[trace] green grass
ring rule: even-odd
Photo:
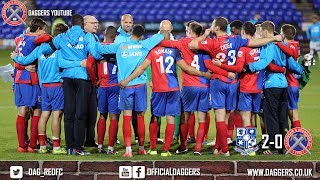
[[[182,155],[174,155],[170,157],[152,156],[147,155],[143,156],[134,155],[134,157],[130,160],[320,160],[320,124],[319,120],[320,114],[320,107],[319,103],[320,99],[320,81],[318,78],[320,75],[320,69],[316,66],[312,68],[311,80],[305,89],[301,91],[301,100],[299,106],[299,115],[301,120],[302,126],[308,130],[313,135],[313,145],[311,149],[311,155],[306,155],[299,157],[279,155],[270,156],[258,155],[254,157],[249,157],[240,155],[230,148],[231,152],[231,156],[229,157],[216,156],[212,155],[212,146],[203,146],[203,156],[194,156],[192,152]],[[0,160],[89,160],[98,160],[102,161],[107,160],[127,160],[121,157],[125,150],[123,143],[122,132],[122,117],[120,121],[118,137],[122,143],[121,145],[116,145],[115,149],[119,151],[119,154],[114,156],[108,156],[104,154],[97,154],[95,148],[87,149],[94,153],[90,156],[73,156],[30,153],[17,153],[17,142],[15,126],[15,121],[17,113],[17,109],[14,105],[13,97],[13,93],[11,89],[11,83],[5,83],[0,80],[0,125],[1,129],[0,136]],[[13,62],[10,59],[10,51],[6,50],[0,50],[0,66]],[[150,111],[148,109],[145,116],[146,128],[146,142],[149,141],[148,127],[150,115]],[[211,123],[209,133],[209,140],[214,139],[215,129],[214,123]],[[161,128],[161,137],[164,137],[165,122],[163,122]],[[50,131],[51,122],[49,121],[47,128],[48,135],[51,136],[51,129]],[[171,151],[174,151],[179,145],[175,144],[171,147]],[[62,131],[62,145],[64,145],[64,134]],[[134,152],[137,152],[137,145],[133,145]],[[260,136],[261,132],[258,127],[258,137]],[[189,149],[193,150],[193,145],[189,145]],[[157,145],[158,149],[160,149],[162,145]],[[149,144],[146,144],[146,148],[149,149]],[[211,112],[211,117],[213,117],[213,111]],[[148,92],[151,92],[149,88]],[[107,123],[108,126],[109,121]]]

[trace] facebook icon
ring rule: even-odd
[[[145,166],[133,166],[132,170],[133,176],[133,178],[137,179],[141,179],[145,178]]]

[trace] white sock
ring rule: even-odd
[[[126,153],[131,152],[132,152],[131,146],[127,146],[129,147],[126,147]]]
[[[112,146],[108,146],[108,150],[110,151],[114,151],[114,148]]]
[[[144,146],[139,146],[139,150],[144,150]]]

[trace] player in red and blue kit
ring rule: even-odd
[[[117,76],[118,70],[116,62],[116,54],[108,54],[103,56],[105,58],[99,61],[95,61],[91,55],[88,59],[87,68],[88,74],[94,85],[98,85],[97,95],[98,105],[98,109],[100,113],[100,117],[97,124],[98,146],[98,152],[105,152],[104,150],[103,143],[106,130],[106,121],[109,112],[110,122],[108,134],[108,149],[107,154],[117,154],[113,147],[115,143],[118,131],[118,127],[119,115],[121,112],[118,105],[119,93],[120,88],[118,85],[118,81]],[[109,44],[113,43],[118,33],[116,28],[112,26],[108,26],[104,33],[104,40],[102,44]],[[95,63],[98,77],[96,77],[96,73],[94,69],[94,65]]]
[[[179,148],[175,153],[182,153],[187,151],[186,144],[188,129],[188,122],[191,112],[198,111],[198,115],[199,125],[194,153],[196,155],[201,155],[201,148],[204,136],[205,130],[206,114],[209,110],[209,83],[208,79],[187,74],[184,72],[182,72],[182,86],[183,84],[182,93],[182,101],[184,113],[184,119],[181,120],[180,127],[181,133],[180,131],[181,144]],[[189,29],[190,37],[184,38],[177,41],[164,41],[160,43],[160,45],[178,48],[181,52],[186,63],[190,66],[198,70],[203,71],[207,71],[207,68],[205,64],[205,60],[210,63],[212,59],[207,55],[195,51],[191,51],[188,47],[189,42],[191,42],[194,38],[199,37],[202,30],[202,26],[198,22],[194,22],[190,24]],[[213,68],[209,69],[214,73],[222,74],[228,77],[228,72],[221,69],[217,67],[212,64]]]
[[[282,36],[278,36],[256,40],[250,40],[237,36],[232,35],[228,36],[226,32],[228,22],[226,18],[222,17],[216,17],[212,23],[211,29],[206,29],[205,34],[191,41],[189,44],[190,49],[198,50],[203,50],[209,53],[211,57],[215,59],[219,59],[223,64],[232,65],[236,64],[236,56],[238,51],[240,47],[247,46],[256,47],[261,46],[270,42],[278,40],[282,40]],[[225,76],[214,74],[210,83],[211,105],[215,112],[216,120],[216,126],[217,130],[216,143],[214,147],[214,154],[219,154],[219,150],[221,147],[222,152],[225,156],[229,156],[228,146],[227,141],[227,125],[230,112],[231,111],[236,109],[238,83],[237,79],[231,79]],[[212,39],[206,39],[211,32],[215,33],[217,37]]]
[[[15,88],[14,93],[15,99],[15,103],[19,110],[18,115],[16,121],[16,127],[19,144],[18,151],[21,152],[34,152],[34,149],[38,149],[37,147],[38,133],[38,122],[40,118],[41,110],[40,96],[41,94],[38,79],[37,73],[28,71],[23,69],[17,69],[15,75]],[[15,39],[16,45],[16,52],[21,56],[25,56],[32,52],[33,48],[34,49],[43,42],[50,40],[49,36],[45,34],[46,26],[46,22],[39,18],[35,18],[37,19],[32,20],[29,28],[30,32],[21,35]],[[34,108],[33,116],[31,121],[30,134],[30,141],[29,146],[25,143],[27,129],[26,120],[25,122],[26,112],[27,108]]]
[[[180,53],[177,49],[170,48],[166,48],[159,45],[151,50],[145,61],[128,77],[120,83],[122,87],[125,87],[131,80],[140,75],[144,72],[149,65],[151,65],[153,84],[152,88],[151,103],[151,110],[152,116],[149,128],[150,134],[150,150],[147,152],[151,155],[157,155],[156,145],[157,139],[157,133],[159,129],[157,122],[159,117],[166,116],[167,122],[165,133],[165,142],[163,146],[161,156],[171,156],[171,153],[169,151],[170,147],[173,137],[175,126],[174,121],[174,117],[180,115],[181,110],[180,99],[179,85],[175,63],[186,73],[198,76],[205,76],[210,79],[212,73],[208,72],[199,70],[192,67],[188,65],[185,61],[181,60]],[[165,34],[165,39],[169,39],[170,35],[167,31]]]

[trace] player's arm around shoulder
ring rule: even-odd
[[[206,29],[204,34],[198,37],[193,39],[188,45],[191,50],[198,50],[199,48],[199,42],[203,41],[210,35],[211,31],[210,27],[209,29]]]
[[[274,56],[276,45],[272,43],[268,43],[268,44],[264,46],[261,48],[260,57],[258,61],[251,63],[248,64],[249,69],[252,73],[253,72],[265,69],[270,63],[274,58]]]
[[[150,51],[152,49],[157,45],[164,39],[164,35],[162,34],[154,34],[153,36],[144,40],[140,41],[141,45],[145,48]]]
[[[26,65],[30,64],[36,60],[41,53],[41,46],[36,47],[28,56],[17,56],[19,55],[15,52],[12,52],[11,54],[11,58],[16,62],[22,65]]]
[[[188,74],[202,77],[206,77],[207,79],[211,79],[212,73],[211,75],[210,71],[204,72],[198,70],[186,64],[186,62],[182,59],[177,61],[177,65],[185,72]]]
[[[147,59],[145,59],[143,63],[139,66],[125,79],[120,82],[119,85],[121,88],[125,88],[130,81],[131,81],[142,74],[147,68],[151,63],[151,60]]]

